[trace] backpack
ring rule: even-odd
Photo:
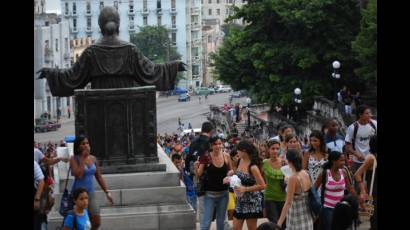
[[[203,155],[209,148],[209,144],[208,140],[201,139],[201,136],[200,136],[195,139],[194,139],[189,147],[189,151],[185,158],[185,172],[192,180],[195,171],[194,168],[194,162],[198,160],[199,156]]]
[[[359,126],[359,124],[357,120],[354,124],[354,129],[353,133],[352,146],[353,150],[357,150],[355,148],[355,141],[357,134]],[[371,126],[376,132],[377,134],[377,129],[374,123],[370,120],[369,119],[369,123]]]

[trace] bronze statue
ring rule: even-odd
[[[163,64],[155,64],[143,55],[134,44],[127,42],[118,39],[120,18],[117,10],[113,7],[104,7],[99,16],[98,22],[103,36],[94,44],[87,47],[74,65],[69,69],[65,69],[43,68],[39,71],[40,75],[38,79],[46,78],[53,96],[58,96],[62,97],[74,95],[74,90],[84,88],[90,81],[92,89],[124,88],[151,85],[155,85],[157,90],[162,91],[171,90],[174,86],[176,76],[178,71],[186,71],[186,64],[181,61],[174,61]]]

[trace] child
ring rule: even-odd
[[[86,189],[84,188],[78,188],[73,191],[72,195],[73,197],[74,207],[72,211],[68,213],[64,220],[64,230],[70,230],[74,229],[81,230],[90,230],[91,228],[91,224],[89,216],[86,207],[88,207],[88,194]]]

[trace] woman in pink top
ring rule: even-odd
[[[356,198],[356,193],[349,180],[347,173],[343,167],[345,164],[345,159],[344,154],[337,151],[332,151],[328,157],[328,162],[324,164],[324,168],[323,172],[319,176],[315,183],[316,187],[322,186],[321,193],[322,202],[323,206],[320,216],[320,221],[321,229],[326,230],[331,230],[331,226],[333,214],[334,207],[344,196],[344,192],[347,188]]]

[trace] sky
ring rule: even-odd
[[[61,12],[61,1],[59,0],[45,0],[46,4],[46,13],[55,13],[60,14]]]

